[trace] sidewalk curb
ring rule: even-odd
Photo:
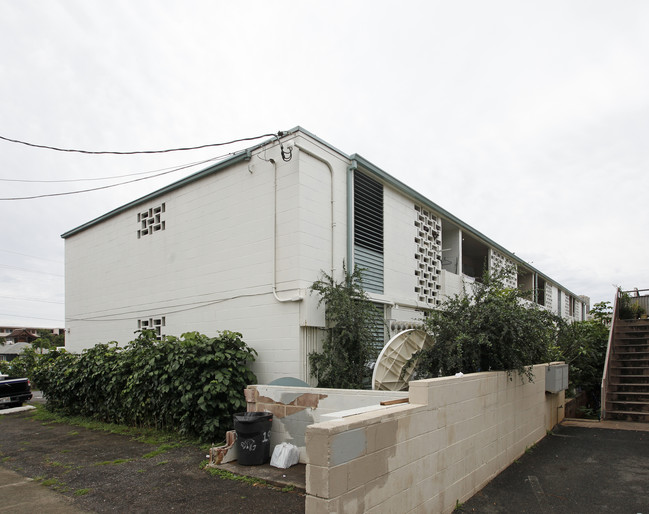
[[[0,513],[31,514],[35,512],[46,512],[50,514],[72,514],[85,512],[74,506],[69,499],[62,495],[49,489],[30,478],[24,477],[0,465],[0,495],[2,499],[0,506]]]

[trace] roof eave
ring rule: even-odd
[[[381,180],[411,197],[429,208],[467,232],[505,255],[519,265],[521,265],[540,276],[546,281],[561,287],[565,291],[573,296],[578,297],[578,296],[525,261],[458,218],[440,206],[375,165],[358,154],[353,154],[348,158],[357,162],[359,166],[375,175]]]

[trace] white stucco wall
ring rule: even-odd
[[[293,159],[284,163],[275,142],[253,152],[250,160],[240,162],[169,191],[137,205],[127,206],[96,224],[66,237],[66,346],[76,352],[100,342],[117,341],[123,344],[133,339],[140,320],[165,318],[162,334],[178,335],[191,330],[213,335],[220,330],[241,331],[244,340],[260,354],[253,368],[261,384],[286,375],[309,380],[305,355],[314,348],[315,329],[324,326],[324,309],[317,306],[319,298],[307,291],[323,270],[341,279],[343,262],[347,257],[348,208],[347,195],[348,157],[303,132],[294,134]],[[415,200],[392,183],[384,185],[384,295],[371,295],[376,302],[387,304],[387,316],[400,321],[421,321],[421,308],[432,308],[415,293],[417,257]],[[137,214],[165,203],[165,229],[139,238]],[[440,272],[438,298],[462,292],[462,277],[444,271]],[[449,237],[448,243],[459,243],[459,230]],[[274,281],[279,300],[302,300],[279,302],[272,290]]]
[[[282,160],[276,147],[256,152],[250,160],[236,164],[109,217],[101,222],[66,238],[66,302],[67,348],[77,352],[100,342],[117,341],[123,345],[134,338],[139,319],[165,318],[162,334],[178,336],[187,331],[198,331],[211,336],[221,329],[241,332],[245,341],[260,354],[252,368],[261,384],[284,375],[308,380],[304,359],[305,349],[301,327],[324,326],[324,310],[317,306],[318,296],[309,294],[308,288],[319,277],[322,270],[340,275],[346,252],[346,177],[349,160],[314,140],[298,136],[290,163]],[[137,238],[138,213],[163,204],[165,229]],[[272,293],[275,277],[277,296],[284,301],[302,297],[302,301],[279,302]]]

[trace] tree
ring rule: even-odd
[[[334,388],[362,388],[370,374],[368,364],[373,355],[372,347],[373,339],[372,328],[376,313],[362,286],[361,269],[355,266],[353,272],[349,273],[343,262],[343,280],[338,282],[331,276],[322,271],[322,278],[313,283],[310,289],[320,295],[319,305],[325,303],[325,316],[327,324],[327,336],[321,352],[313,352],[309,354],[311,373],[318,381],[318,386]]]
[[[509,268],[490,273],[486,270],[481,281],[474,284],[473,294],[462,294],[449,298],[439,310],[430,312],[425,321],[425,328],[434,338],[435,344],[412,357],[419,360],[416,371],[419,378],[453,375],[458,372],[466,373],[495,370],[515,371],[521,376],[533,380],[532,365],[547,361],[549,347],[556,342],[558,316],[524,301],[528,294],[516,288],[506,287],[505,279],[513,272]]]
[[[570,389],[569,393],[572,397],[577,390],[585,391],[593,398],[599,398],[604,365],[608,343],[612,313],[610,302],[598,302],[589,313],[593,316],[591,320],[568,323],[562,321],[559,326],[558,338],[555,346],[551,348],[551,360],[561,360],[569,364]]]
[[[65,345],[65,334],[53,334],[52,332],[45,330],[39,330],[38,333],[39,337],[31,343],[33,347],[39,349],[41,354],[43,353],[43,349],[51,350]]]

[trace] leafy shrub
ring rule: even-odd
[[[594,398],[599,398],[610,329],[609,325],[612,313],[609,302],[598,302],[589,313],[593,316],[591,320],[568,323],[562,321],[559,326],[557,342],[551,349],[551,359],[565,361],[569,366],[569,374],[570,386],[569,395],[573,396],[578,391],[585,391]]]
[[[256,357],[256,352],[241,340],[241,334],[225,331],[213,338],[194,332],[184,334],[179,338],[168,336],[157,342],[152,331],[141,331],[136,339],[123,348],[114,343],[99,344],[77,355],[63,352],[42,362],[35,375],[47,400],[47,407],[64,414],[86,416],[102,421],[177,430],[183,434],[197,436],[206,441],[218,441],[232,425],[232,414],[246,408],[243,390],[248,384],[256,382],[256,378],[246,365]]]
[[[646,314],[644,307],[639,304],[637,299],[632,298],[627,292],[623,292],[618,288],[619,306],[618,304],[619,314],[619,319],[627,320],[630,319],[639,319],[641,316]]]
[[[11,378],[29,378],[34,382],[34,373],[37,367],[39,366],[42,356],[31,347],[27,347],[15,358],[10,361],[0,361],[0,372],[7,375]]]
[[[317,378],[319,387],[362,389],[371,375],[368,365],[371,358],[375,357],[372,346],[373,336],[372,328],[376,314],[373,306],[363,289],[361,270],[357,266],[350,274],[343,263],[344,279],[339,283],[331,276],[322,271],[322,278],[312,284],[310,291],[320,293],[319,305],[324,302],[327,325],[327,336],[321,352],[313,352],[309,354],[311,375]]]
[[[558,316],[523,301],[527,294],[518,289],[506,287],[504,282],[509,270],[491,273],[485,272],[480,283],[476,281],[472,295],[462,294],[448,299],[440,310],[432,311],[425,320],[426,330],[433,335],[435,342],[433,346],[415,355],[413,359],[419,359],[416,370],[417,376],[421,378],[452,375],[458,372],[468,373],[481,371],[500,370],[515,372],[532,380],[532,365],[547,361],[549,347],[556,342]]]

